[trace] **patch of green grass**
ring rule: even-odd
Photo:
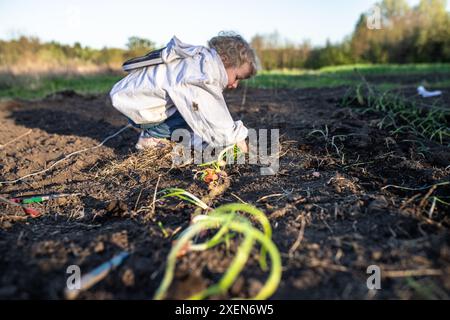
[[[353,71],[356,67],[363,75],[372,75],[376,74],[389,75],[411,75],[435,73],[450,74],[450,64],[440,63],[436,64],[401,64],[403,65],[395,64],[380,64],[376,65],[370,64],[359,64],[351,65],[335,66],[325,67],[319,70],[320,73],[326,73],[353,74]]]
[[[64,90],[73,90],[81,94],[92,94],[108,92],[112,87],[121,77],[120,75],[90,75],[88,76],[63,76],[41,77],[19,77],[15,78],[7,77],[0,77],[0,98],[38,99],[46,96],[52,93]]]
[[[250,87],[259,88],[309,88],[332,87],[347,85],[351,85],[355,83],[354,79],[347,79],[339,76],[327,75],[314,75],[306,74],[302,75],[266,73],[262,73],[249,81],[248,83]]]
[[[360,64],[354,65],[326,67],[318,70],[300,70],[302,69],[261,71],[255,78],[245,81],[250,87],[259,88],[322,88],[354,85],[359,83],[360,77],[353,72],[356,67],[362,75],[367,76],[379,75],[384,76],[399,76],[437,74],[441,75],[450,74],[450,64],[417,64],[395,65],[378,65]],[[18,77],[0,76],[0,98],[6,98],[37,99],[42,98],[51,93],[63,90],[73,90],[82,94],[107,93],[117,81],[121,79],[123,75],[101,75],[69,76],[52,76],[32,77],[22,76]],[[387,81],[376,84],[384,89],[392,89],[402,87],[402,83]],[[441,87],[450,86],[450,79],[444,79],[440,78],[438,82],[428,83],[429,87]],[[422,83],[416,83],[409,86],[419,85]]]
[[[417,64],[395,65],[380,65],[359,64],[353,65],[327,67],[317,70],[303,70],[299,69],[289,70],[279,70],[263,71],[258,74],[258,76],[248,81],[249,87],[262,88],[309,88],[330,87],[354,85],[360,82],[360,77],[355,74],[354,69],[357,68],[360,73],[365,76],[383,75],[384,76],[395,76],[395,75],[407,77],[408,75],[412,76],[432,74],[450,74],[450,64]],[[392,89],[401,87],[402,83],[386,81],[380,84],[385,89]],[[450,84],[450,79],[441,81],[430,84],[434,86],[445,86]]]

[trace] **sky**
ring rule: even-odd
[[[53,40],[66,44],[80,43],[94,48],[111,47],[124,48],[130,36],[137,36],[152,40],[158,45],[165,45],[174,34],[184,42],[192,44],[206,44],[207,40],[222,30],[236,31],[249,40],[256,34],[269,34],[277,31],[281,36],[295,43],[299,43],[307,39],[314,45],[323,45],[327,39],[338,42],[351,33],[360,14],[372,8],[376,0],[257,0],[197,0],[193,1],[179,0],[130,0],[126,1],[108,0],[0,0],[0,39],[8,40],[23,35],[39,37],[43,41]],[[413,6],[420,0],[407,0]],[[450,0],[447,7],[450,11]]]

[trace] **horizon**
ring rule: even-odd
[[[207,40],[223,30],[237,32],[249,41],[257,34],[266,35],[278,32],[281,40],[297,44],[308,41],[314,46],[323,46],[328,40],[334,43],[340,42],[352,32],[360,15],[372,8],[376,1],[370,0],[349,0],[344,3],[327,0],[316,2],[285,0],[281,4],[271,1],[249,1],[242,3],[236,0],[231,0],[227,3],[199,1],[194,4],[188,4],[179,0],[172,1],[173,6],[168,13],[163,0],[147,4],[142,0],[132,1],[133,5],[125,8],[118,2],[97,1],[93,3],[83,0],[76,2],[71,1],[53,3],[49,0],[34,2],[27,0],[19,0],[12,3],[0,2],[0,39],[8,41],[23,36],[39,38],[43,42],[55,41],[63,44],[72,45],[78,41],[82,46],[96,49],[107,48],[125,48],[128,38],[134,36],[151,40],[158,46],[164,46],[174,34],[183,42],[195,44],[205,44]],[[147,22],[147,13],[152,10],[159,12],[167,12],[167,14],[157,14]],[[420,0],[407,0],[411,6],[416,6]],[[185,23],[173,23],[188,18]],[[450,10],[450,5],[447,1],[447,10]],[[319,21],[320,28],[315,28]],[[122,12],[131,12],[126,15]]]

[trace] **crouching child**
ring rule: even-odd
[[[256,53],[240,35],[222,33],[208,41],[208,47],[188,45],[173,37],[165,48],[151,52],[143,57],[132,59],[124,63],[124,70],[131,72],[113,87],[110,93],[113,106],[128,118],[129,122],[141,131],[136,147],[140,150],[162,146],[171,138],[173,132],[178,129],[187,129],[192,135],[192,143],[195,148],[207,147],[222,148],[235,144],[244,152],[247,152],[246,138],[249,132],[241,121],[233,121],[223,96],[224,89],[236,89],[240,81],[254,76],[257,71]]]

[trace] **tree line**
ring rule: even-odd
[[[450,62],[450,14],[446,10],[446,0],[421,0],[417,6],[409,6],[406,0],[383,0],[366,12],[361,14],[352,33],[338,43],[328,41],[323,47],[315,47],[308,41],[297,44],[282,39],[281,35],[276,32],[268,35],[255,35],[251,40],[252,47],[256,50],[262,67],[266,70],[288,68],[305,68],[314,69],[326,66],[359,63],[417,63]],[[141,55],[156,48],[155,42],[137,37],[129,37],[126,49],[112,48],[95,49],[84,47],[79,43],[72,45],[65,45],[55,42],[42,43],[38,38],[23,36],[17,39],[6,41],[0,40],[0,71],[15,73],[38,71],[50,72],[54,70],[64,72],[90,70],[96,71],[103,70],[117,71],[124,60]]]
[[[6,41],[0,40],[0,72],[13,74],[32,73],[80,73],[104,71],[111,71],[115,72],[119,70],[124,60],[134,57],[142,55],[155,48],[155,43],[147,39],[136,37],[129,37],[127,45],[127,49],[113,48],[94,49],[86,46],[83,46],[78,42],[73,45],[65,45],[54,41],[50,42],[42,42],[36,37],[30,37],[22,36],[17,39]]]
[[[361,14],[351,35],[347,36],[342,42],[333,44],[329,40],[324,47],[312,47],[310,43],[306,41],[299,45],[295,45],[281,39],[280,35],[276,33],[268,35],[256,35],[252,40],[252,44],[256,51],[264,69],[295,68],[318,68],[326,66],[359,63],[417,63],[450,62],[450,13],[446,11],[447,0],[421,0],[417,6],[410,7],[406,0],[383,0],[366,12]],[[375,28],[373,21],[376,17],[380,20],[378,25],[379,29]]]

